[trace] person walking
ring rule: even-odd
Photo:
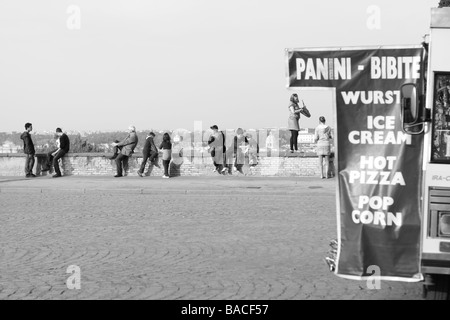
[[[63,132],[61,128],[56,128],[56,134],[58,138],[56,144],[58,149],[50,151],[47,155],[47,159],[45,164],[41,171],[49,171],[52,164],[55,171],[53,178],[58,178],[62,176],[59,165],[59,159],[60,159],[69,152],[70,148],[70,140],[67,135]]]
[[[331,149],[331,144],[330,142],[333,138],[331,129],[326,123],[325,119],[322,115],[319,119],[319,125],[315,129],[315,134],[316,152],[318,156],[319,162],[320,173],[322,179],[328,178],[328,172],[330,159]]]
[[[243,167],[246,162],[246,155],[248,148],[248,139],[244,134],[244,130],[241,128],[236,129],[236,134],[233,140],[229,150],[229,154],[227,158],[234,159],[234,165],[239,174],[244,175]],[[228,174],[232,174],[232,164],[227,164]]]
[[[172,145],[170,136],[167,132],[163,134],[163,139],[159,147],[159,148],[162,152],[162,159],[164,170],[164,174],[161,178],[170,178],[169,173],[169,165],[171,160],[172,152]]]
[[[23,132],[20,138],[23,140],[24,146],[24,152],[26,156],[25,161],[25,173],[27,178],[33,178],[37,176],[33,174],[33,169],[35,162],[35,148],[30,133],[33,129],[32,124],[30,123],[26,123],[25,126],[25,132]]]
[[[121,142],[112,144],[113,147],[117,147],[121,148],[120,152],[114,161],[116,161],[117,173],[114,177],[118,178],[123,176],[123,171],[127,172],[126,171],[128,167],[128,162],[129,158],[134,152],[134,150],[138,143],[138,138],[136,133],[136,129],[133,125],[128,128],[128,134],[126,138]]]
[[[225,141],[223,132],[219,132],[217,124],[210,127],[213,131],[211,136],[208,141],[208,143],[215,168],[215,170],[220,174],[225,173],[224,163]]]
[[[143,160],[141,164],[141,166],[137,173],[140,177],[143,177],[143,174],[148,160],[151,164],[155,165],[154,162],[158,155],[158,151],[154,141],[155,134],[152,132],[150,132],[146,139],[146,142],[143,149]],[[156,166],[158,166],[157,163]]]

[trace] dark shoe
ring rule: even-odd
[[[26,178],[31,178],[31,175],[30,174],[26,174]]]
[[[36,178],[36,175],[32,174],[30,174],[31,179],[32,178]]]
[[[62,177],[62,175],[56,174],[51,177],[56,178]]]
[[[114,177],[116,178],[123,177],[123,175],[115,175]]]
[[[142,173],[138,171],[137,174],[141,177],[143,177],[143,174]]]

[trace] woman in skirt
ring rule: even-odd
[[[320,173],[322,179],[328,178],[328,168],[330,159],[331,149],[331,145],[330,141],[333,139],[332,135],[332,131],[330,127],[325,124],[326,120],[322,115],[319,119],[320,124],[315,128],[315,133],[316,151],[318,156],[319,162]]]

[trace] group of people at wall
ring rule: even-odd
[[[140,167],[136,173],[141,177],[143,177],[147,163],[160,168],[159,161],[159,152],[162,151],[162,160],[164,171],[163,178],[169,178],[169,166],[172,159],[172,153],[177,152],[178,156],[182,157],[183,150],[179,144],[182,140],[182,136],[176,136],[174,139],[174,143],[172,143],[170,135],[166,132],[163,136],[162,141],[158,147],[156,145],[154,140],[155,134],[151,131],[146,138],[143,150],[143,160]],[[120,142],[116,140],[112,145],[114,148],[114,154],[110,159],[116,161],[117,174],[115,176],[116,178],[123,177],[123,172],[127,170],[129,157],[133,154],[139,140],[134,126],[130,126],[128,129],[128,134],[126,138]]]
[[[314,137],[316,145],[316,151],[319,161],[320,175],[322,179],[329,178],[330,164],[330,157],[332,156],[331,147],[331,141],[333,140],[332,129],[326,123],[325,117],[321,116],[319,118],[319,124],[315,129],[315,133]],[[293,153],[298,151],[298,133],[300,129],[299,122],[301,114],[309,118],[311,116],[307,108],[303,102],[303,106],[299,106],[299,100],[298,95],[295,93],[291,95],[289,108],[290,114],[288,120],[288,128],[291,132],[290,143],[290,152]]]
[[[215,171],[221,174],[232,174],[233,164],[239,173],[243,174],[242,168],[246,163],[252,166],[256,166],[258,162],[259,146],[248,132],[245,136],[242,128],[236,129],[236,135],[229,150],[225,147],[225,136],[223,132],[219,132],[217,125],[211,127],[213,132],[208,141],[208,150],[210,153],[215,167]],[[146,167],[148,163],[159,168],[159,153],[162,152],[162,161],[164,169],[164,173],[163,178],[169,178],[169,166],[172,159],[173,152],[176,152],[177,158],[183,158],[183,149],[180,144],[184,138],[178,135],[174,137],[174,143],[172,143],[170,135],[165,132],[158,148],[154,142],[155,134],[151,131],[146,138],[143,150],[143,160],[137,174],[142,178]],[[116,162],[117,173],[114,177],[118,178],[123,176],[128,167],[128,162],[134,151],[139,141],[134,125],[128,128],[128,135],[121,141],[116,140],[112,145],[114,149],[114,154],[110,159]],[[58,127],[56,131],[57,138],[56,143],[56,148],[48,153],[46,160],[42,167],[41,171],[50,171],[52,164],[55,170],[54,179],[62,176],[59,165],[59,159],[69,152],[70,146],[70,141],[67,135]],[[25,123],[25,132],[20,136],[24,143],[24,153],[26,154],[25,169],[25,173],[27,178],[37,177],[33,173],[33,169],[35,162],[35,149],[30,133],[33,130],[32,123]]]
[[[253,166],[258,164],[259,146],[250,133],[244,134],[243,128],[238,128],[230,146],[227,148],[225,144],[225,135],[216,124],[210,127],[213,132],[208,141],[208,149],[210,153],[215,167],[214,171],[220,174],[232,174],[232,168],[235,167],[238,173],[244,174],[242,169],[245,164]],[[151,132],[147,135],[143,151],[143,160],[137,174],[142,177],[148,162],[156,167],[160,167],[158,157],[161,150],[164,170],[163,178],[169,178],[169,165],[172,159],[173,145],[169,134],[165,132],[161,143],[158,148],[154,142],[155,134]],[[321,178],[328,178],[331,150],[332,130],[326,123],[325,119],[322,115],[319,119],[319,124],[315,129],[315,138]],[[134,126],[129,126],[127,137],[121,141],[116,140],[112,145],[114,149],[114,155],[110,159],[115,160],[117,169],[116,178],[123,177],[123,171],[127,169],[129,157],[133,154],[139,140]],[[309,111],[304,104],[300,108],[298,95],[294,93],[290,97],[288,127],[291,132],[290,145],[290,153],[298,152],[298,133],[300,129],[299,122],[301,114],[310,117]],[[42,171],[49,171],[52,164],[55,170],[54,179],[62,176],[58,161],[70,150],[70,141],[67,135],[60,128],[56,128],[57,137],[56,148],[48,153]],[[35,149],[30,133],[33,129],[32,123],[25,123],[25,132],[20,136],[24,143],[24,153],[26,154],[25,169],[26,178],[37,177],[32,173],[35,161]],[[181,158],[183,149],[178,147],[177,153]],[[177,136],[177,145],[183,137]]]
[[[57,140],[56,141],[56,149],[54,149],[47,154],[47,158],[42,167],[41,171],[49,171],[52,164],[55,170],[54,179],[62,176],[60,169],[58,160],[68,153],[70,149],[70,141],[68,136],[63,132],[61,128],[57,128],[56,131]],[[37,176],[33,173],[33,169],[35,162],[35,149],[33,141],[31,137],[30,133],[33,129],[32,123],[25,123],[25,132],[20,136],[24,143],[24,153],[26,154],[25,167],[25,173],[27,178],[33,178]]]
[[[209,128],[214,131],[208,140],[208,152],[210,152],[215,167],[214,171],[220,174],[227,174],[231,175],[233,166],[239,174],[244,174],[243,167],[246,163],[250,166],[256,166],[258,163],[259,149],[259,145],[249,132],[244,134],[243,128],[238,128],[235,132],[236,134],[228,148],[226,147],[225,138],[225,134],[219,130],[218,125],[214,125]]]

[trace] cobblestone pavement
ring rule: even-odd
[[[365,282],[342,279],[329,272],[323,259],[329,249],[328,242],[336,235],[335,200],[335,179],[321,180],[317,178],[263,178],[227,177],[162,179],[129,177],[117,180],[107,177],[99,178],[23,179],[2,177],[0,183],[0,299],[271,299],[421,299],[421,283],[381,282],[381,290],[369,290]],[[65,283],[71,274],[65,272],[71,264],[81,268],[81,290],[69,290]]]

